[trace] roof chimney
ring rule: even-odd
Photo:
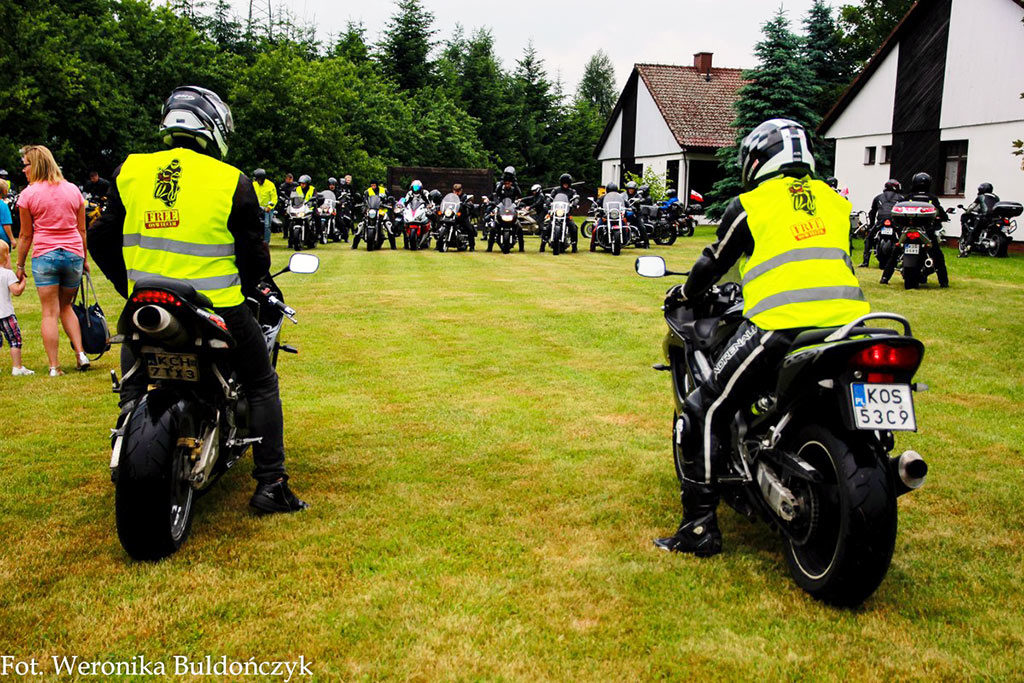
[[[699,73],[703,73],[708,81],[710,81],[713,53],[709,52],[699,52],[694,54],[694,67]]]

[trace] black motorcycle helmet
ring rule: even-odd
[[[265,170],[261,168],[255,169],[253,174],[254,178],[258,180],[261,179],[265,179],[267,175]]]
[[[901,185],[898,180],[894,179],[889,179],[884,186],[884,190],[889,191],[899,192],[901,189]]]
[[[928,173],[920,172],[913,176],[911,184],[911,188],[912,192],[919,192],[926,193],[930,191],[932,183],[932,178]]]
[[[989,194],[993,193],[994,189],[991,183],[986,182],[978,185],[978,194]]]
[[[635,194],[637,190],[637,182],[631,181],[626,183],[625,188],[627,194],[631,196]]]
[[[328,182],[329,187],[331,185],[338,185],[338,181],[337,179],[333,177],[329,177],[327,182]]]
[[[194,86],[183,86],[175,89],[164,103],[160,128],[164,143],[169,146],[174,146],[176,140],[187,139],[195,143],[208,154],[218,159],[223,159],[227,154],[229,137],[234,130],[233,118],[230,110],[217,94],[205,88]]]
[[[432,203],[436,204],[440,203],[441,199],[442,199],[442,195],[440,191],[435,189],[428,192],[428,197]]]
[[[573,177],[568,173],[563,173],[560,177],[559,182],[561,186],[570,186],[573,182]]]
[[[643,185],[638,188],[640,194],[646,196],[649,194],[650,190],[650,186],[648,185]]]
[[[816,167],[809,136],[802,125],[789,119],[770,119],[760,124],[749,133],[741,143],[738,158],[742,182],[745,187],[752,189],[762,182],[784,174],[800,176],[813,174]]]
[[[677,196],[677,191],[674,189],[668,189],[665,194],[666,195],[666,199],[670,199]]]
[[[516,178],[516,172],[515,167],[509,166],[504,169],[502,179],[504,181],[510,181],[515,182]]]
[[[619,190],[618,184],[614,182],[610,182],[605,185],[606,193],[618,192]]]

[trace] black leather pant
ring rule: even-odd
[[[250,410],[251,437],[262,437],[262,441],[253,445],[254,470],[252,476],[262,483],[271,483],[283,478],[287,479],[284,464],[285,457],[283,443],[283,416],[277,374],[270,360],[261,328],[247,306],[243,304],[233,307],[214,309],[224,319],[236,343],[231,355],[231,363],[245,392]],[[127,344],[123,344],[121,354],[122,373],[126,376],[122,383],[119,402],[122,407],[129,402],[139,399],[146,391],[148,380],[144,366],[131,375],[127,375],[137,360]]]
[[[864,248],[862,264],[866,266],[870,261],[870,257],[877,238],[882,226],[880,222],[870,228],[864,240]],[[885,264],[879,264],[883,266]]]
[[[693,484],[710,484],[720,472],[721,447],[718,436],[729,434],[728,428],[737,410],[745,404],[749,405],[757,393],[775,382],[777,366],[801,329],[765,331],[749,321],[744,321],[713,361],[713,380],[693,391],[686,399],[686,430],[676,435],[676,466],[684,481]]]

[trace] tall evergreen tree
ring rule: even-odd
[[[558,123],[556,118],[562,103],[556,100],[542,60],[530,40],[524,49],[523,56],[517,61],[513,79],[513,109],[520,176],[538,180],[552,174],[552,138]]]
[[[500,163],[511,154],[511,142],[512,134],[511,123],[509,78],[503,71],[494,51],[494,38],[490,29],[478,28],[467,40],[460,81],[461,93],[460,102],[467,112],[480,122],[479,136],[484,145],[494,156],[494,163]]]
[[[822,90],[814,81],[814,76],[805,59],[802,40],[790,30],[790,23],[781,7],[763,26],[763,37],[754,50],[759,66],[743,73],[744,79],[750,82],[739,91],[739,98],[734,106],[736,117],[732,124],[737,131],[736,146],[720,149],[717,155],[725,176],[713,188],[714,203],[707,208],[708,214],[713,217],[720,216],[730,199],[743,191],[737,160],[739,143],[751,130],[765,120],[776,118],[794,119],[811,131],[821,120],[813,107]]]
[[[609,117],[617,99],[618,94],[615,83],[614,67],[608,55],[602,50],[598,50],[588,61],[577,90],[577,96],[593,105],[600,116],[606,119]]]
[[[859,66],[868,60],[882,44],[916,0],[862,0],[856,5],[843,5],[840,9],[840,26],[844,33],[843,52],[848,64]]]
[[[815,0],[803,21],[804,32],[805,58],[817,84],[821,86],[821,93],[815,102],[815,111],[822,116],[830,109],[851,78],[850,69],[842,50],[842,35],[831,9],[824,0]]]
[[[357,65],[369,62],[369,49],[365,41],[366,29],[362,22],[355,22],[351,21],[347,22],[345,31],[340,35],[334,46],[333,51],[334,56],[342,57]]]
[[[378,46],[378,58],[385,73],[389,76],[404,90],[418,90],[431,84],[433,73],[433,65],[429,58],[436,43],[434,39],[433,14],[426,9],[420,0],[397,0],[396,11],[388,21],[382,42]]]

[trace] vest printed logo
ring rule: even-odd
[[[794,237],[798,242],[812,237],[820,236],[826,234],[826,223],[820,218],[814,218],[808,221],[791,225],[790,228],[793,233]]]
[[[145,218],[144,227],[147,229],[158,229],[179,227],[180,223],[179,211],[176,209],[166,209],[168,210],[145,211]]]
[[[160,200],[168,207],[173,207],[176,202],[179,190],[179,182],[182,169],[178,159],[173,159],[168,166],[159,169],[157,173],[154,194],[154,198]]]
[[[795,211],[803,211],[813,216],[816,212],[816,206],[814,196],[810,189],[809,185],[802,180],[794,180],[791,184],[789,189],[793,200],[793,207]]]

